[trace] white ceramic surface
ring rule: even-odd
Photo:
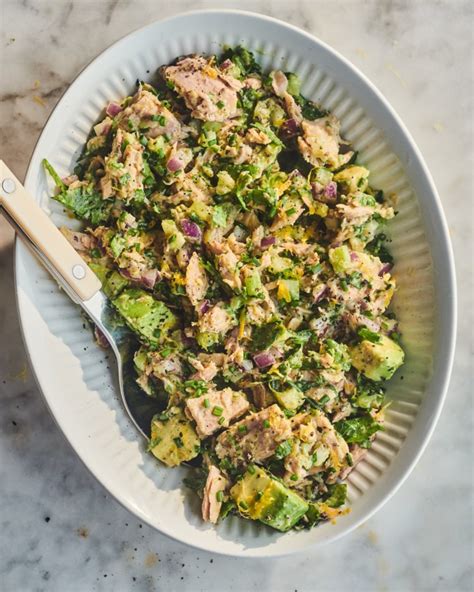
[[[19,307],[24,335],[36,375],[54,417],[85,464],[118,500],[150,525],[189,544],[227,554],[251,556],[268,556],[291,552],[332,540],[349,531],[375,511],[393,492],[412,468],[428,439],[440,411],[452,361],[455,321],[455,292],[451,251],[436,192],[419,154],[400,121],[371,84],[331,50],[307,34],[269,18],[242,13],[206,12],[184,15],[150,25],[115,44],[84,70],[59,103],[39,140],[29,168],[26,184],[58,223],[69,222],[49,200],[40,161],[47,156],[63,174],[69,170],[89,130],[106,101],[131,92],[136,78],[149,79],[156,68],[178,55],[194,51],[218,51],[220,44],[242,42],[251,48],[263,49],[262,64],[297,71],[305,82],[303,92],[331,109],[341,119],[343,132],[360,151],[360,159],[373,170],[373,184],[399,195],[399,215],[391,226],[399,289],[394,304],[401,321],[408,362],[391,385],[390,396],[395,400],[388,418],[387,431],[379,436],[368,458],[350,478],[351,515],[308,532],[280,535],[238,519],[226,521],[216,529],[203,525],[188,495],[180,486],[182,471],[162,469],[146,453],[121,408],[115,390],[113,368],[105,370],[106,362],[84,329],[77,309],[71,304],[23,248],[19,246],[16,271]]]

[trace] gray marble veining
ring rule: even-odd
[[[382,90],[410,129],[432,170],[447,216],[456,254],[459,283],[460,321],[455,367],[447,402],[436,432],[420,462],[400,491],[374,518],[341,541],[320,550],[290,558],[267,561],[248,561],[219,557],[182,546],[149,529],[117,504],[84,468],[52,420],[32,377],[21,339],[14,297],[12,233],[0,219],[0,590],[7,592],[40,591],[69,592],[100,591],[242,592],[253,588],[266,592],[358,591],[363,592],[443,591],[458,592],[473,590],[472,553],[472,334],[472,160],[472,42],[472,6],[468,0],[372,0],[293,1],[243,0],[239,2],[114,0],[95,1],[83,0],[3,0],[0,9],[0,154],[22,179],[33,147],[51,109],[77,73],[97,53],[124,34],[152,20],[185,10],[220,6],[254,10],[289,21],[318,35],[357,65]]]

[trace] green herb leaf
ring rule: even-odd
[[[341,506],[345,503],[347,495],[347,485],[338,483],[339,484],[329,485],[329,497],[324,500],[327,505],[332,508],[336,508]]]
[[[367,448],[370,446],[372,436],[380,430],[383,430],[383,426],[373,419],[371,415],[367,414],[360,417],[339,421],[334,424],[335,428],[349,444],[358,444],[362,447]]]
[[[278,459],[282,459],[289,455],[292,450],[292,444],[291,440],[287,440],[278,445],[275,451],[275,457]]]
[[[365,340],[369,341],[373,343],[379,343],[381,338],[380,339],[380,335],[370,330],[366,327],[361,327],[357,332],[361,340]]]

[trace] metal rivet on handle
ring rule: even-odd
[[[74,278],[79,280],[84,278],[86,274],[86,272],[85,268],[81,265],[78,264],[73,266],[72,270],[72,274]]]
[[[16,185],[13,179],[9,178],[7,178],[3,180],[2,184],[2,188],[5,193],[9,194],[14,192],[16,188]]]

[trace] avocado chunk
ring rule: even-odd
[[[107,297],[111,299],[115,298],[122,290],[130,285],[130,282],[126,279],[118,272],[114,270],[111,270],[105,266],[99,263],[91,262],[89,265],[102,283],[102,288]]]
[[[171,311],[163,302],[156,300],[147,292],[143,290],[134,288],[130,288],[121,292],[119,296],[112,300],[113,304],[132,330],[137,333],[141,340],[153,346],[155,346],[162,342],[167,333],[175,327],[177,323],[177,319]]]
[[[203,331],[205,332],[198,332],[196,335],[196,340],[200,347],[207,351],[218,343],[219,343],[220,337],[219,333],[215,332]]]
[[[294,410],[298,409],[303,403],[305,399],[305,395],[301,390],[294,386],[290,386],[282,391],[277,391],[270,387],[272,393],[277,401],[279,405],[285,409]]]
[[[106,279],[107,276],[110,270],[105,266],[99,263],[93,261],[89,263],[89,266],[101,282],[103,284],[105,283]]]
[[[262,468],[252,465],[237,484],[232,487],[230,493],[240,512],[243,516],[259,521],[280,531],[285,532],[292,528],[308,510],[307,502],[280,482],[272,477]]]
[[[245,286],[248,297],[261,297],[263,289],[260,276],[257,270],[253,270],[251,274],[245,279]]]
[[[362,340],[359,344],[350,349],[352,365],[368,378],[375,381],[388,380],[403,363],[404,359],[404,353],[400,346],[391,339],[383,335],[379,335],[377,341]]]
[[[163,220],[161,224],[162,228],[167,240],[170,251],[178,251],[185,243],[185,239],[183,234],[178,229],[174,220]]]
[[[112,299],[118,296],[122,290],[129,286],[130,282],[126,279],[118,272],[114,270],[107,277],[103,285],[104,292],[108,297]]]
[[[329,259],[332,266],[334,270],[337,274],[342,274],[347,271],[351,264],[351,258],[349,249],[345,244],[340,246],[329,250]]]
[[[288,339],[290,335],[283,324],[277,320],[263,325],[255,327],[252,334],[252,351],[263,351],[269,348],[273,345],[282,344]]]
[[[344,189],[349,193],[353,193],[357,191],[363,191],[367,188],[368,184],[369,170],[364,167],[355,165],[345,168],[334,176],[334,180],[339,184],[343,185]]]
[[[154,416],[151,425],[151,438],[148,450],[157,458],[169,467],[177,466],[183,462],[188,461],[196,457],[200,452],[200,440],[190,422],[185,416],[182,409],[178,407],[171,407],[166,413]]]
[[[270,264],[268,267],[268,271],[271,273],[276,274],[284,272],[288,270],[291,270],[294,265],[293,261],[289,258],[283,257],[277,254],[272,254]]]

